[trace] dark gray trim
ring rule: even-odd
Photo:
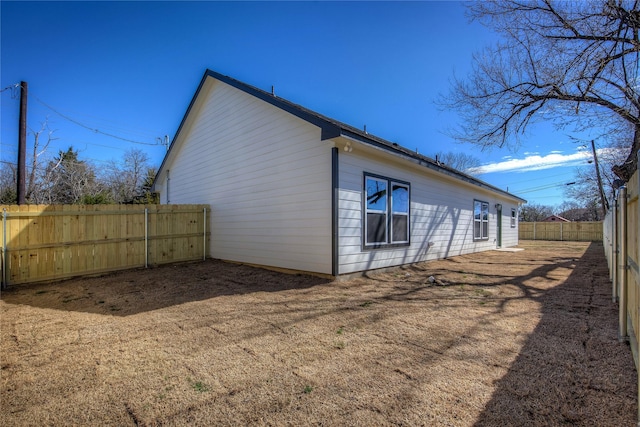
[[[489,202],[478,199],[474,199],[473,202],[472,212],[473,230],[472,228],[473,241],[488,241],[489,239],[490,222],[489,219],[490,210],[490,206]],[[487,236],[479,238],[476,238],[475,233],[475,205],[477,201],[481,206],[480,230],[482,235],[482,226],[483,222],[482,217],[482,205],[485,204],[487,205]]]
[[[332,158],[332,207],[331,205],[332,213],[332,276],[338,276],[339,272],[339,156],[338,154],[339,150],[337,147],[333,147],[331,152]]]
[[[233,87],[243,91],[285,111],[308,122],[321,128],[322,140],[333,138],[340,135],[340,126],[329,119],[319,114],[272,94],[232,78],[207,69],[205,76],[210,76]]]
[[[365,251],[377,249],[387,249],[403,247],[407,247],[411,245],[411,234],[412,230],[411,223],[411,183],[403,180],[396,179],[381,175],[364,171],[363,174],[362,207],[361,232],[362,236],[361,243],[361,250]],[[367,237],[366,222],[367,209],[366,208],[367,201],[366,186],[366,181],[368,177],[386,181],[388,186],[387,205],[387,243],[380,243],[367,245],[366,242]],[[393,215],[391,202],[392,182],[408,186],[408,214],[407,218],[408,226],[408,241],[401,243],[392,243],[391,240]]]
[[[242,82],[211,70],[207,69],[185,114],[177,130],[167,153],[158,171],[161,171],[170,152],[207,78],[210,77],[220,81],[262,100],[310,123],[317,126],[321,129],[321,140],[325,140],[343,136],[349,137],[369,145],[380,148],[398,156],[410,159],[429,169],[452,177],[462,181],[516,200],[526,204],[526,200],[500,189],[469,175],[440,163],[429,157],[421,155],[414,151],[370,134],[366,132],[325,116],[294,103]]]
[[[169,146],[161,164],[157,171],[155,178],[151,187],[151,191],[156,191],[155,188],[160,172],[163,168],[167,160],[176,140],[182,129],[196,101],[203,87],[208,75],[207,72],[205,72],[187,109]]]
[[[340,136],[341,134],[340,129],[337,127],[324,127],[322,128],[321,129],[321,140],[325,140],[335,138]]]
[[[503,228],[503,208],[502,204],[496,204],[496,245],[498,248],[502,248]]]

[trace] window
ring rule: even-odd
[[[410,203],[410,184],[383,177],[365,174],[365,188],[364,246],[369,247],[378,247],[390,245],[404,245],[409,244],[410,232],[409,209]]]
[[[486,202],[474,200],[474,240],[488,240],[488,226],[489,222],[488,218],[489,210],[489,204]]]
[[[516,226],[517,213],[515,208],[512,208],[511,211],[511,223],[510,221],[511,228],[515,228]]]
[[[388,207],[387,196],[387,189],[388,181],[371,177],[366,177],[366,244],[382,244],[387,243],[387,211]]]

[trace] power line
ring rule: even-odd
[[[554,183],[552,184],[548,184],[536,187],[531,187],[531,188],[520,191],[518,191],[518,194],[521,194],[534,192],[541,191],[554,188],[559,188],[572,184],[576,184],[574,183],[565,183],[557,184],[559,183]]]
[[[20,87],[20,83],[17,83],[10,85],[0,90],[0,93],[2,93],[6,91],[7,90],[12,89],[12,97],[15,97],[16,91],[17,88]]]
[[[34,96],[35,100],[44,106],[48,108],[63,118],[81,127],[89,130],[95,133],[97,133],[120,140],[127,142],[144,145],[153,146],[164,145],[157,143],[150,143],[126,138],[106,132],[102,131],[99,129],[91,127],[62,113],[56,109]]]
[[[100,117],[89,113],[72,111],[67,109],[64,113],[68,116],[72,116],[77,120],[84,123],[90,122],[91,123],[102,123],[92,127],[100,127],[103,129],[109,129],[112,131],[119,131],[119,133],[133,134],[138,135],[143,139],[155,139],[157,136],[157,131],[153,130],[137,128],[133,129],[123,126],[118,122],[111,119]]]

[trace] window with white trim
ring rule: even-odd
[[[365,189],[363,234],[365,247],[373,248],[392,245],[408,245],[410,240],[410,184],[377,175],[365,174],[364,179]]]
[[[515,228],[516,226],[517,216],[517,212],[515,208],[512,208],[511,211],[511,223],[510,221],[511,228]]]
[[[477,200],[474,200],[474,240],[488,240],[489,220],[489,203]]]

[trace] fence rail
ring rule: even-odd
[[[206,257],[210,234],[208,227],[210,214],[208,205],[0,205],[2,216],[1,244],[2,252],[0,279],[3,287],[9,284],[16,284],[63,279],[76,276],[97,274],[111,271],[183,261],[202,259]]]
[[[612,294],[613,300],[619,302],[619,341],[629,340],[635,363],[637,372],[640,367],[640,267],[640,196],[640,169],[634,174],[626,185],[618,190],[613,210],[608,213],[603,224],[604,238],[603,242],[612,281]],[[638,418],[640,426],[640,405]],[[637,382],[640,385],[640,375]],[[638,391],[640,401],[640,386]],[[640,153],[638,159],[640,165]]]
[[[519,222],[519,240],[540,240],[573,241],[603,241],[603,230],[602,221],[597,221],[593,222]]]

